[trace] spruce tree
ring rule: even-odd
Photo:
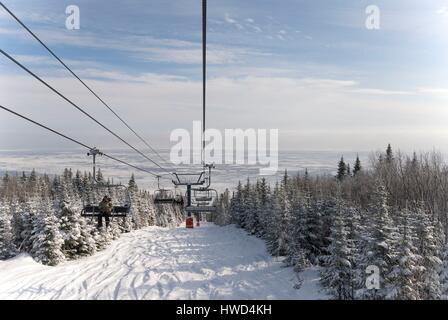
[[[413,243],[413,239],[415,239],[415,232],[412,227],[410,219],[410,215],[407,209],[406,209],[401,212],[401,238],[398,246],[397,255],[397,260],[396,264],[392,269],[388,276],[391,283],[391,288],[386,297],[387,299],[400,300],[416,300],[420,299],[418,283],[419,279],[419,273],[421,272],[422,258],[418,253],[418,249]]]
[[[94,241],[91,235],[86,229],[87,227],[83,219],[71,208],[67,202],[63,202],[61,206],[59,218],[60,220],[60,229],[64,242],[61,249],[65,256],[69,259],[75,259],[80,256],[84,256],[92,254],[95,250]]]
[[[16,254],[16,249],[13,240],[13,233],[8,212],[9,211],[9,207],[5,205],[0,203],[0,260],[2,260],[10,258]]]
[[[369,290],[365,289],[361,292],[361,296],[365,299],[385,299],[392,288],[392,283],[389,275],[396,263],[398,234],[396,229],[390,216],[390,208],[388,205],[388,195],[382,182],[377,182],[375,191],[369,213],[372,218],[370,222],[371,226],[370,237],[368,245],[368,250],[369,254],[363,264],[367,266],[375,266],[379,268],[380,272],[380,289]]]
[[[411,167],[414,172],[417,169],[418,165],[418,160],[416,152],[415,153],[414,151],[413,156],[411,163]]]
[[[20,178],[22,183],[25,183],[27,181],[27,177],[25,172],[23,170],[22,173],[21,178]]]
[[[322,283],[326,286],[336,299],[341,300],[351,299],[352,287],[351,282],[352,274],[351,253],[348,244],[348,231],[345,224],[344,209],[344,205],[341,199],[338,199],[338,205],[335,216],[333,218],[333,222],[329,239],[330,244],[326,250],[328,254],[323,258],[324,262],[324,270],[322,273]]]
[[[270,191],[269,186],[265,178],[262,178],[258,185],[257,192],[257,202],[258,208],[257,213],[259,224],[259,233],[260,237],[265,238],[267,233],[270,219],[270,213],[271,215],[269,203],[270,199]]]
[[[341,157],[341,159],[338,164],[337,176],[336,176],[339,181],[341,181],[346,177],[347,173],[347,167],[344,160],[344,157]]]
[[[138,188],[136,183],[134,174],[132,174],[130,179],[128,183],[128,187],[130,192],[134,192],[134,193],[138,191]]]
[[[100,183],[104,182],[104,179],[101,169],[98,169],[96,176],[96,181],[100,182]]]
[[[423,259],[421,276],[420,281],[420,295],[422,299],[429,300],[439,299],[441,295],[442,287],[439,276],[440,270],[443,262],[440,258],[442,254],[441,251],[441,242],[438,237],[434,223],[432,222],[428,213],[424,211],[421,204],[416,210],[416,218],[415,220],[417,232],[417,238],[418,240],[416,244]]]
[[[367,245],[369,237],[364,219],[361,209],[350,206],[346,209],[345,220],[348,233],[347,240],[348,244],[347,245],[350,251],[350,262],[352,266],[350,289],[351,289],[350,295],[352,299],[357,299],[357,294],[359,290],[365,287],[365,271],[368,266],[363,264],[363,260],[367,255]]]
[[[93,237],[95,241],[96,247],[97,250],[100,251],[104,249],[108,246],[109,246],[113,239],[113,237],[109,231],[104,227],[101,227],[103,228],[93,230]]]
[[[273,208],[272,212],[273,216],[270,235],[269,234],[268,245],[271,253],[275,256],[283,256],[287,255],[289,251],[288,234],[288,227],[290,222],[291,216],[291,205],[287,196],[285,188],[277,186],[274,191],[273,204]]]
[[[356,176],[362,169],[361,162],[359,158],[359,155],[357,155],[353,171],[353,175]]]
[[[259,234],[260,230],[260,225],[258,216],[258,212],[260,207],[260,202],[258,201],[256,189],[254,188],[250,188],[247,195],[247,205],[245,213],[245,223],[244,221],[245,228],[250,234],[255,235]]]
[[[386,161],[387,163],[391,163],[392,162],[394,158],[392,149],[391,144],[388,144],[388,146],[386,150]]]
[[[58,221],[49,203],[42,203],[41,212],[33,218],[33,229],[31,238],[32,244],[31,254],[35,260],[49,266],[54,266],[65,260],[65,257],[62,251],[62,246],[64,241],[59,231]]]
[[[231,200],[230,208],[231,212],[231,216],[232,222],[236,224],[237,226],[242,227],[243,204],[243,187],[241,181],[239,181],[237,187],[236,191],[233,196]]]
[[[10,181],[10,177],[8,172],[5,172],[2,179],[3,185],[3,186],[7,186],[7,185]]]
[[[39,213],[39,208],[40,204],[37,198],[33,197],[25,203],[21,203],[20,205],[14,213],[13,220],[13,226],[15,233],[16,246],[20,252],[29,252],[32,247],[32,239],[31,239],[34,227],[34,220],[35,216]]]
[[[310,178],[308,169],[306,167],[304,177],[304,190],[307,192],[309,192],[310,182]]]
[[[85,220],[81,219],[80,222],[80,238],[79,245],[77,249],[78,255],[81,256],[87,256],[91,255],[95,253],[97,248],[93,234],[93,231],[94,227],[90,226]]]
[[[307,216],[305,211],[307,206],[304,204],[304,200],[300,199],[296,193],[291,200],[291,217],[287,226],[288,242],[288,248],[287,257],[285,260],[286,263],[299,269],[305,266],[299,266],[303,263],[305,258],[306,260],[308,255],[304,247],[306,240],[307,233],[306,226],[307,226],[306,221]]]
[[[441,285],[441,297],[439,297],[443,300],[448,300],[448,245],[445,244],[443,250],[442,255],[442,259],[443,263],[439,274]]]

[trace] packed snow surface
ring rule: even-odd
[[[299,275],[303,282],[299,290],[293,287],[300,281],[292,269],[285,267],[279,259],[271,257],[267,252],[264,242],[233,226],[220,227],[210,224],[191,230],[181,228],[169,229],[152,227],[126,234],[114,242],[104,251],[83,259],[64,263],[55,267],[47,267],[35,262],[29,255],[21,255],[6,261],[0,261],[0,299],[321,299],[325,298],[319,283],[319,271],[313,268],[305,271]]]

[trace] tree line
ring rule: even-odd
[[[329,175],[310,176],[307,172],[291,176],[286,171],[282,179],[271,187],[264,178],[253,182],[249,180],[244,184],[240,182],[233,193],[226,191],[220,198],[218,203],[219,211],[212,218],[219,224],[233,223],[245,229],[251,234],[264,239],[271,254],[284,257],[285,262],[299,272],[311,265],[321,266],[321,283],[335,299],[448,299],[448,292],[447,205],[448,167],[443,163],[441,154],[434,152],[409,156],[399,152],[395,155],[390,144],[385,152],[379,152],[372,155],[368,166],[362,166],[358,156],[352,171],[342,158],[339,162],[335,176]],[[373,271],[377,270],[377,285],[368,285]]]
[[[45,174],[39,175],[35,172],[11,175],[7,173],[3,175],[0,187],[0,259],[8,259],[21,252],[29,253],[35,260],[47,265],[55,265],[66,260],[71,260],[90,255],[105,248],[123,233],[153,225],[166,227],[179,225],[183,218],[182,209],[172,205],[154,205],[152,195],[139,189],[133,176],[129,179],[128,187],[130,200],[130,213],[128,218],[114,218],[109,228],[97,228],[96,220],[80,217],[83,206],[87,204],[98,204],[104,195],[109,195],[113,200],[115,204],[125,203],[127,196],[122,188],[115,188],[112,181],[105,180],[102,173],[98,170],[96,179],[106,187],[96,188],[92,183],[92,175],[88,173],[77,171],[73,173],[71,169],[65,169],[62,175],[49,176]]]

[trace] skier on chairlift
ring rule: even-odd
[[[105,195],[102,200],[99,204],[99,209],[101,214],[98,218],[98,226],[101,228],[103,225],[102,217],[104,216],[106,223],[106,228],[109,227],[110,221],[110,217],[112,213],[113,207],[112,200],[109,196]]]

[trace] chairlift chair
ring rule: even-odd
[[[157,204],[171,204],[175,202],[175,198],[173,193],[171,190],[163,189],[159,189],[155,191],[154,196],[154,203]]]
[[[158,185],[158,189],[154,192],[154,203],[157,204],[171,204],[178,203],[179,199],[176,197],[175,193],[171,190],[160,188],[160,176],[157,176]]]
[[[216,210],[215,200],[217,199],[217,191],[213,189],[210,189],[211,181],[211,170],[215,165],[205,165],[204,170],[198,173],[173,173],[176,178],[173,182],[176,186],[187,186],[187,192],[185,196],[187,202],[185,206],[185,210],[190,217],[192,213],[204,213],[217,211]],[[208,169],[208,176],[206,171],[205,169]],[[198,188],[193,189],[193,185]]]
[[[216,190],[210,189],[194,189],[193,192],[193,198],[195,202],[207,203],[211,203],[213,200],[214,192],[216,192]]]
[[[205,181],[205,173],[203,170],[202,172],[196,173],[173,173],[176,179],[172,180],[173,184],[176,186],[200,186],[204,185]]]
[[[108,195],[111,189],[124,192],[125,196],[125,200],[118,205],[114,205],[110,214],[109,218],[113,218],[122,217],[124,221],[130,211],[131,205],[132,203],[129,190],[125,185],[108,184],[96,180],[96,156],[100,155],[101,157],[102,153],[98,149],[94,148],[86,155],[93,156],[93,167],[92,188],[91,192],[95,195],[98,190],[100,195]],[[98,198],[97,200],[93,195],[84,205],[80,216],[85,217],[98,218],[98,224],[100,225],[101,219],[106,216],[100,212]]]
[[[98,193],[108,195],[110,189],[115,189],[124,191],[126,200],[118,205],[114,205],[110,216],[111,218],[116,217],[121,217],[125,218],[129,214],[131,206],[131,199],[128,188],[122,185],[115,185],[105,184],[95,180],[92,184],[92,190],[93,192],[101,190],[106,190]],[[86,217],[98,217],[98,215],[102,215],[99,208],[99,202],[97,198],[92,202],[92,198],[85,204],[84,204],[81,216]]]
[[[204,165],[204,169],[209,169],[208,170],[208,175],[205,175],[205,170],[204,171],[204,179],[207,183],[206,185],[192,190],[193,192],[190,205],[185,208],[188,213],[204,213],[215,212],[217,209],[216,202],[218,198],[218,192],[214,189],[210,188],[211,184],[211,171],[214,167],[214,164]]]
[[[215,189],[205,188],[193,189],[193,196],[191,199],[191,205],[186,207],[185,210],[189,213],[209,213],[217,211],[216,201],[218,197],[218,193]]]

